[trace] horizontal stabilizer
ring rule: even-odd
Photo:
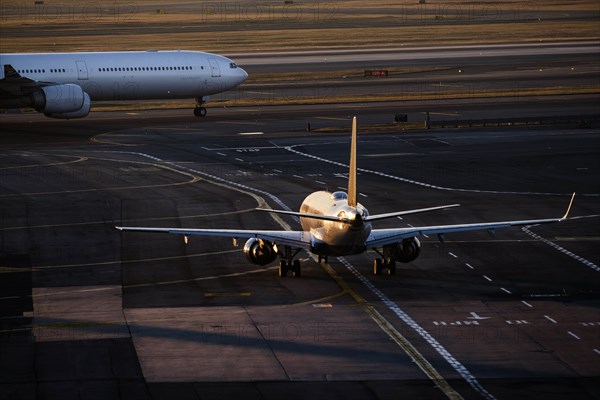
[[[366,221],[371,221],[390,218],[401,216],[437,210],[442,209],[450,208],[460,206],[460,204],[452,204],[448,205],[432,207],[419,209],[415,209],[396,212],[383,214],[374,215],[368,216],[363,219]]]
[[[282,210],[267,209],[261,208],[257,208],[254,210],[260,211],[264,211],[273,213],[289,215],[299,217],[316,219],[337,222],[353,223],[349,219],[345,218],[341,218],[334,216],[329,216],[318,214],[314,214],[298,212]]]

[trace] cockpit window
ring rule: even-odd
[[[238,68],[236,64],[232,62],[232,63],[229,64],[230,68],[230,69],[234,69]]]
[[[340,191],[339,191],[332,193],[331,198],[331,199],[336,201],[348,199],[348,196],[346,192]]]

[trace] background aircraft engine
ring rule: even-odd
[[[394,244],[394,248],[393,255],[396,260],[400,262],[407,263],[414,261],[418,257],[420,253],[420,241],[416,238],[412,238],[408,239],[404,239],[402,242]]]
[[[58,85],[46,86],[33,93],[31,99],[32,107],[50,117],[61,118],[75,118],[88,115],[90,107],[90,99],[88,94],[84,92],[80,86],[73,84],[62,84]]]
[[[60,119],[65,119],[82,118],[88,115],[90,111],[91,107],[91,101],[89,95],[84,91],[84,101],[82,107],[78,110],[70,112],[56,112],[50,113],[46,112],[45,115],[48,117]]]
[[[268,241],[260,239],[252,238],[244,244],[243,252],[247,260],[252,263],[260,265],[265,265],[270,263],[274,261],[277,257],[277,250],[276,245]]]

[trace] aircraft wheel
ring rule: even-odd
[[[287,274],[288,268],[287,263],[285,260],[281,260],[280,262],[278,272],[279,270],[279,275],[280,277],[284,277],[288,275]]]
[[[202,107],[196,107],[194,110],[194,115],[197,117],[202,117],[206,116],[207,112],[206,108]]]
[[[295,260],[294,259],[292,268],[293,276],[296,277],[301,277],[301,264],[299,260]]]
[[[373,269],[374,275],[381,275],[382,269],[383,260],[380,258],[375,258],[374,260]]]
[[[387,260],[387,270],[389,275],[392,276],[396,274],[396,261],[390,258],[390,259]]]

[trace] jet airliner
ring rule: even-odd
[[[565,214],[559,218],[429,226],[403,228],[373,229],[371,223],[375,221],[400,216],[455,207],[460,204],[454,204],[395,212],[374,215],[370,215],[366,208],[357,202],[356,116],[352,123],[352,130],[348,186],[347,192],[339,191],[332,193],[325,191],[316,191],[304,199],[299,212],[258,208],[257,210],[294,216],[299,218],[302,231],[207,229],[178,228],[130,227],[116,226],[117,230],[126,231],[159,232],[183,235],[187,243],[187,237],[193,235],[237,238],[247,238],[243,251],[247,260],[254,264],[265,265],[275,261],[279,257],[279,276],[285,276],[290,270],[294,276],[301,276],[300,260],[294,259],[301,250],[305,249],[318,256],[319,262],[326,261],[328,256],[344,256],[362,253],[370,249],[376,251],[380,257],[375,258],[373,265],[374,274],[378,275],[385,271],[392,275],[396,273],[396,262],[408,263],[419,257],[421,246],[417,236],[435,234],[442,240],[445,233],[478,230],[492,230],[513,226],[542,224],[559,222],[567,219],[575,194],[571,198]]]
[[[249,75],[231,60],[221,55],[202,52],[177,51],[99,52],[8,54],[0,54],[0,108],[33,108],[49,117],[66,119],[86,117],[90,111],[92,101],[177,99],[196,98],[195,116],[206,116],[206,110],[203,106],[208,96],[231,90],[245,81]]]

